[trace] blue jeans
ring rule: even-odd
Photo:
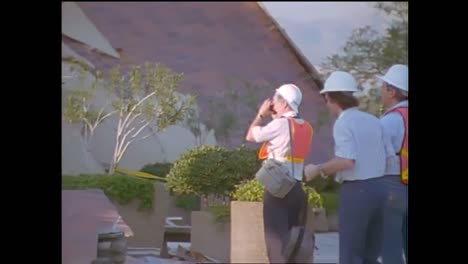
[[[383,213],[385,201],[385,194],[386,186],[383,181],[383,177],[357,181],[345,181],[342,185],[339,192],[339,206],[338,210],[339,216],[339,264],[376,264],[380,253],[383,236],[382,230],[383,226]]]
[[[386,201],[384,215],[384,230],[383,228],[384,238],[381,255],[383,264],[404,264],[403,254],[407,257],[407,199],[408,195],[407,190],[407,186],[401,183],[399,175],[389,175],[384,177],[387,188],[386,191]]]

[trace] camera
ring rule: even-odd
[[[275,111],[272,103],[269,108],[270,111],[274,114],[276,114],[276,111]]]

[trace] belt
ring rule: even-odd
[[[361,182],[374,180],[383,178],[384,177],[383,175],[381,176],[366,179],[350,180],[343,180],[342,182],[343,184],[346,183]]]

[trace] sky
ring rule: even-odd
[[[387,24],[387,20],[385,15],[373,8],[371,2],[261,2],[294,42],[313,65],[319,65],[324,62],[326,57],[339,51],[340,47],[344,45],[354,29],[368,25],[372,26],[379,31],[383,32]]]

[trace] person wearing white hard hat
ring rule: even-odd
[[[389,151],[384,140],[382,128],[378,118],[357,108],[359,102],[352,94],[357,91],[357,83],[351,74],[341,71],[335,71],[327,79],[321,92],[331,113],[337,117],[333,129],[333,136],[335,143],[335,157],[329,161],[318,165],[310,164],[305,167],[305,174],[306,180],[312,180],[319,176],[326,178],[334,175],[336,181],[340,183],[338,215],[339,219],[339,264],[356,263],[378,263],[382,240],[383,211],[385,199],[384,185],[382,181],[384,175],[386,155]]]
[[[388,158],[385,172],[388,188],[387,194],[388,196],[384,217],[384,240],[382,250],[382,263],[404,264],[403,254],[407,260],[407,203],[408,195],[407,191],[408,177],[408,99],[408,68],[406,65],[396,64],[389,68],[387,72],[384,76],[376,76],[383,82],[380,91],[380,95],[381,101],[386,110],[380,119],[381,124],[384,130],[384,135],[388,138],[396,152],[396,156]]]
[[[312,140],[313,130],[309,123],[299,117],[299,109],[302,99],[302,93],[296,85],[290,84],[284,84],[277,89],[272,99],[266,99],[261,106],[255,118],[249,128],[246,137],[247,142],[264,143],[258,154],[259,159],[274,159],[287,169],[288,174],[295,182],[291,190],[282,198],[272,195],[265,187],[263,202],[264,233],[269,261],[273,263],[287,263],[291,261],[290,256],[285,256],[283,251],[288,242],[289,233],[293,226],[298,226],[300,221],[299,217],[301,210],[306,207],[306,196],[301,185],[303,174],[304,159],[308,156]],[[261,122],[269,115],[273,118],[268,124],[261,126]]]

